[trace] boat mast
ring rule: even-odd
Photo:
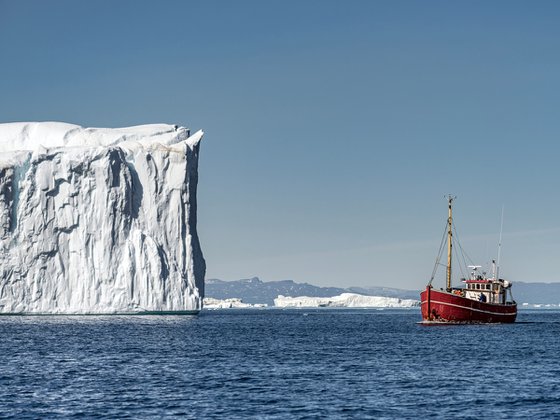
[[[447,292],[451,292],[451,278],[452,270],[451,266],[452,262],[452,203],[455,197],[449,195],[448,198],[448,248],[447,271],[447,276],[446,281],[447,279],[446,288]]]

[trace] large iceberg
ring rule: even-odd
[[[352,293],[344,293],[340,295],[331,297],[310,297],[306,296],[294,297],[289,297],[280,295],[273,301],[276,307],[288,308],[295,307],[336,307],[359,308],[407,308],[419,306],[419,301],[411,299],[403,299],[388,297],[363,295]]]
[[[190,134],[187,128],[163,124],[114,129],[84,128],[70,123],[0,123],[0,313],[54,314],[179,312],[192,313],[201,310],[204,291],[205,264],[197,233],[197,193],[199,143],[203,133]]]

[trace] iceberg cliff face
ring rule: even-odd
[[[149,125],[119,129],[96,129],[61,123],[0,123],[0,313],[124,313],[147,312],[195,312],[201,309],[204,289],[205,264],[197,235],[196,201],[198,156],[201,131],[191,136],[186,128],[168,125]]]

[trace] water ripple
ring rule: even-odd
[[[560,312],[529,312],[520,313],[520,323],[509,325],[484,325],[429,328],[416,324],[419,314],[409,311],[347,311],[341,310],[271,311],[206,311],[198,317],[171,316],[0,317],[0,417],[23,419],[46,418],[248,418],[411,418],[426,417],[449,418],[553,418],[560,403]]]

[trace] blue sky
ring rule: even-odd
[[[455,219],[464,245],[475,262],[485,264],[495,255],[502,204],[505,210],[501,274],[513,281],[560,281],[556,263],[560,252],[560,201],[557,193],[560,120],[560,3],[552,1],[241,1],[0,1],[0,115],[2,121],[57,120],[88,126],[114,127],[156,122],[176,123],[206,132],[201,154],[199,193],[199,230],[210,277],[228,279],[258,276],[265,280],[293,279],[321,285],[423,287],[431,273],[446,216],[445,193],[457,194]]]

